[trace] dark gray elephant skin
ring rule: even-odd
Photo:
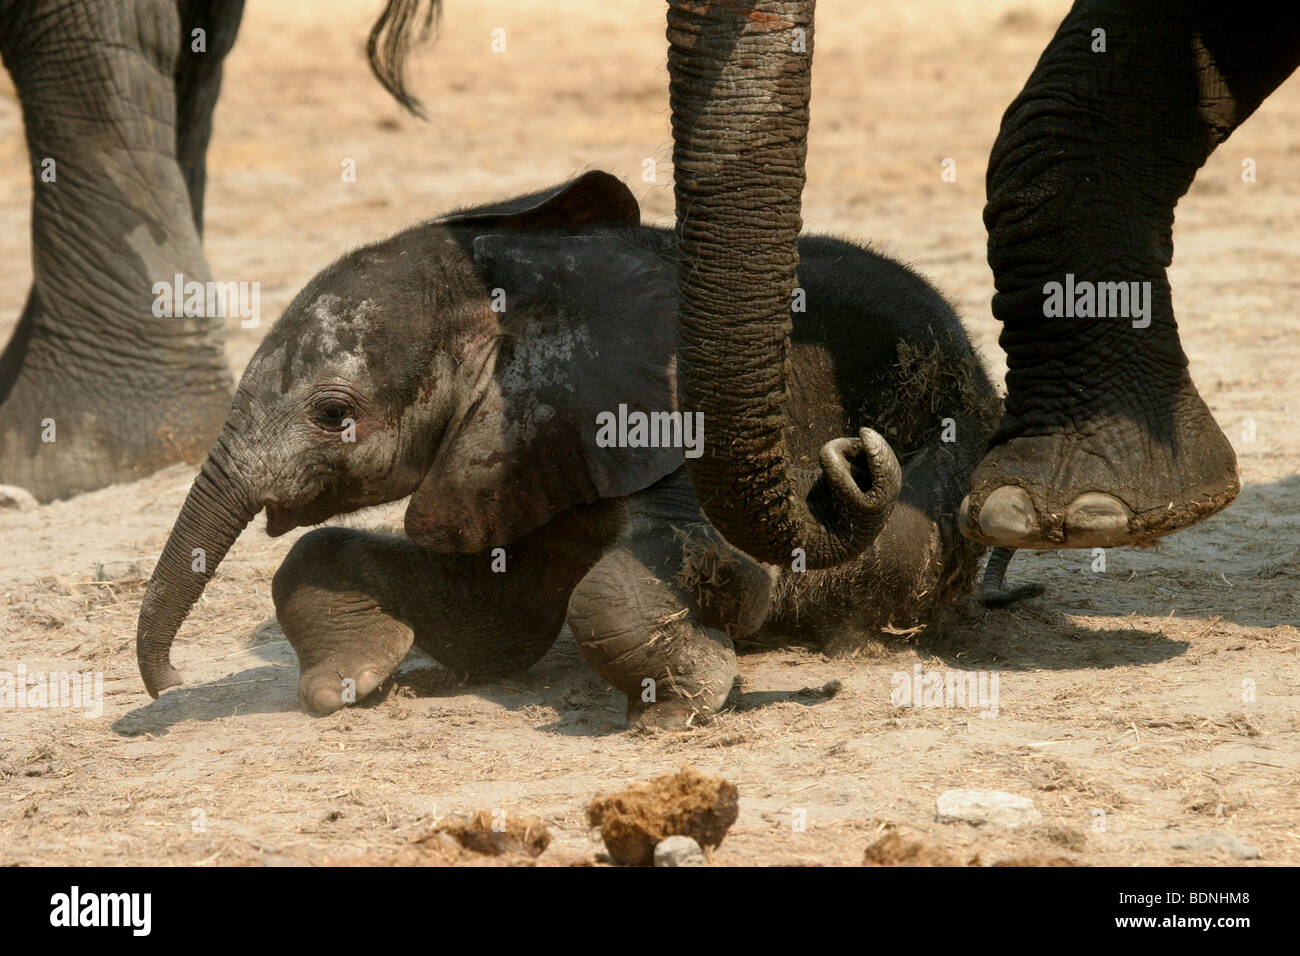
[[[211,281],[201,244],[206,155],[225,57],[234,44],[244,0],[0,0],[0,54],[13,79],[21,105],[34,184],[32,227],[33,284],[11,340],[0,356],[0,483],[17,484],[46,501],[141,477],[177,461],[200,461],[226,417],[231,393],[222,317],[155,318],[153,284],[182,274],[188,282]],[[389,0],[371,34],[371,65],[381,82],[407,107],[417,107],[402,85],[402,64],[411,39],[435,12],[411,0]]]
[[[277,617],[300,656],[302,706],[322,714],[369,693],[389,676],[414,642],[447,666],[479,679],[526,668],[546,652],[567,620],[588,663],[628,697],[632,720],[677,726],[723,705],[735,674],[733,640],[810,640],[859,628],[922,622],[970,587],[982,548],[959,535],[955,516],[970,474],[1001,406],[949,305],[916,274],[857,245],[828,238],[801,239],[800,281],[807,310],[794,312],[785,441],[796,493],[815,508],[834,507],[828,482],[851,482],[867,505],[855,517],[869,543],[859,558],[834,570],[804,570],[806,553],[787,553],[780,565],[760,565],[724,541],[705,516],[683,466],[697,446],[685,430],[652,448],[628,431],[621,443],[602,439],[601,415],[676,411],[676,245],[671,230],[640,227],[636,200],[613,176],[595,171],[554,189],[427,223],[348,255],[319,275],[298,295],[250,361],[224,428],[194,484],[151,579],[140,613],[137,650],[144,683],[153,695],[181,682],[169,661],[172,639],[229,546],[262,507],[271,535],[410,494],[404,537],[325,527],[298,540],[273,580]]]
[[[1300,8],[1288,3],[1245,8],[1216,2],[1158,2],[1154,0],[1081,0],[1073,6],[1003,121],[988,167],[985,218],[997,293],[992,301],[1008,363],[1006,412],[962,509],[963,530],[982,542],[1010,547],[1066,548],[1140,544],[1195,523],[1229,505],[1240,489],[1234,452],[1192,383],[1177,330],[1166,270],[1172,260],[1174,208],[1207,158],[1300,63]],[[1146,316],[1089,317],[1083,314],[1045,316],[1045,291],[1068,282],[1144,284],[1151,294]]]
[[[978,541],[1010,548],[1092,548],[1145,543],[1193,524],[1229,505],[1240,489],[1234,452],[1192,383],[1177,331],[1168,282],[1174,208],[1207,158],[1300,63],[1300,7],[1287,2],[1242,8],[1213,0],[1077,0],[1004,119],[988,165],[988,256],[998,288],[993,305],[1008,363],[1006,410],[961,510],[962,531]],[[806,546],[820,568],[841,562],[859,550],[853,489],[844,489],[837,508],[820,512],[792,493],[791,451],[785,446],[787,387],[781,376],[796,271],[813,56],[814,0],[670,0],[668,36],[677,220],[681,231],[681,370],[688,407],[703,409],[713,425],[706,455],[687,463],[705,511],[730,542],[758,559],[775,562],[794,544]],[[1118,282],[1143,289],[1145,314],[1054,314],[1047,304],[1049,286],[1077,279],[1094,288]]]

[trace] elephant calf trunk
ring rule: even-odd
[[[175,635],[228,550],[260,508],[244,482],[219,453],[220,442],[204,464],[187,497],[147,587],[138,619],[136,650],[140,674],[150,695],[156,699],[161,692],[184,682],[170,661],[170,651]]]

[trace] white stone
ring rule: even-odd
[[[665,838],[656,845],[654,852],[654,866],[659,867],[702,866],[706,865],[702,849],[692,837],[678,835]]]
[[[964,822],[977,825],[988,824],[1013,828],[1035,823],[1041,820],[1042,816],[1030,799],[1009,793],[986,790],[955,789],[944,792],[937,799],[937,822]]]

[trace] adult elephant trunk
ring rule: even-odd
[[[689,461],[691,477],[706,514],[728,541],[763,562],[785,564],[802,548],[807,568],[827,567],[853,558],[877,536],[899,491],[898,465],[885,441],[866,429],[858,439],[839,439],[822,448],[820,478],[796,482],[785,440],[786,363],[797,272],[807,135],[814,0],[671,0],[668,15],[670,94],[674,138],[675,194],[680,237],[680,346],[678,359],[686,409],[703,412],[706,446],[703,456]]]
[[[142,603],[137,630],[137,660],[141,676],[151,696],[157,698],[161,692],[182,683],[180,675],[170,662],[170,649],[176,633],[232,544],[261,508],[255,490],[261,482],[252,479],[251,469],[230,451],[232,431],[228,426],[206,459],[186,499],[151,578]]]

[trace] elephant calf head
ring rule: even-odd
[[[137,658],[146,687],[153,696],[182,681],[168,659],[176,632],[234,540],[264,506],[271,536],[360,508],[412,496],[404,519],[408,534],[419,543],[446,552],[474,553],[508,543],[578,504],[629,494],[674,471],[683,461],[681,448],[600,447],[596,415],[616,409],[666,410],[675,408],[674,355],[676,344],[674,266],[636,239],[639,210],[629,191],[614,177],[595,171],[549,191],[450,215],[349,254],[315,277],[297,296],[261,344],[240,382],[226,423],[194,482],[148,586],[138,621]]]

